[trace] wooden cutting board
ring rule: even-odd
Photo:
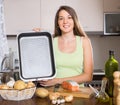
[[[75,97],[88,98],[90,98],[91,94],[92,96],[93,91],[88,87],[82,87],[81,86],[80,91],[75,92],[63,89],[61,86],[57,91],[58,92],[62,95],[64,96],[73,95]],[[50,93],[54,92],[53,89],[54,91],[54,87],[49,87],[51,88],[47,88]]]

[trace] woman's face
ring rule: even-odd
[[[63,10],[62,9],[59,13],[58,22],[59,27],[61,30],[61,31],[63,34],[68,33],[73,31],[74,26],[74,22],[72,17],[67,11]]]

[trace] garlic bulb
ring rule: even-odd
[[[65,97],[65,102],[71,102],[73,99],[73,95],[70,95]]]
[[[12,88],[13,88],[15,81],[12,77],[10,77],[10,81],[8,83],[7,81],[7,86],[11,87]]]

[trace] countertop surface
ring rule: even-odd
[[[52,104],[48,97],[46,98],[42,98],[44,99],[34,96],[33,97],[33,98],[27,100],[19,101],[11,101],[3,100],[0,96],[0,105],[52,105]],[[92,97],[88,99],[84,98],[74,98],[72,102],[68,103],[60,104],[63,105],[113,105],[111,101],[106,103],[102,103],[98,102],[95,98]]]

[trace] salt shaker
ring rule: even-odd
[[[117,85],[119,81],[120,83],[120,71],[115,71],[113,74],[114,79],[113,83],[114,81],[114,85],[113,96],[113,101],[115,105],[116,105],[116,98],[118,94],[117,90],[118,92],[117,88],[118,86]]]
[[[116,99],[116,104],[114,105],[120,105],[120,82],[118,82],[117,85],[117,91],[118,93]]]

